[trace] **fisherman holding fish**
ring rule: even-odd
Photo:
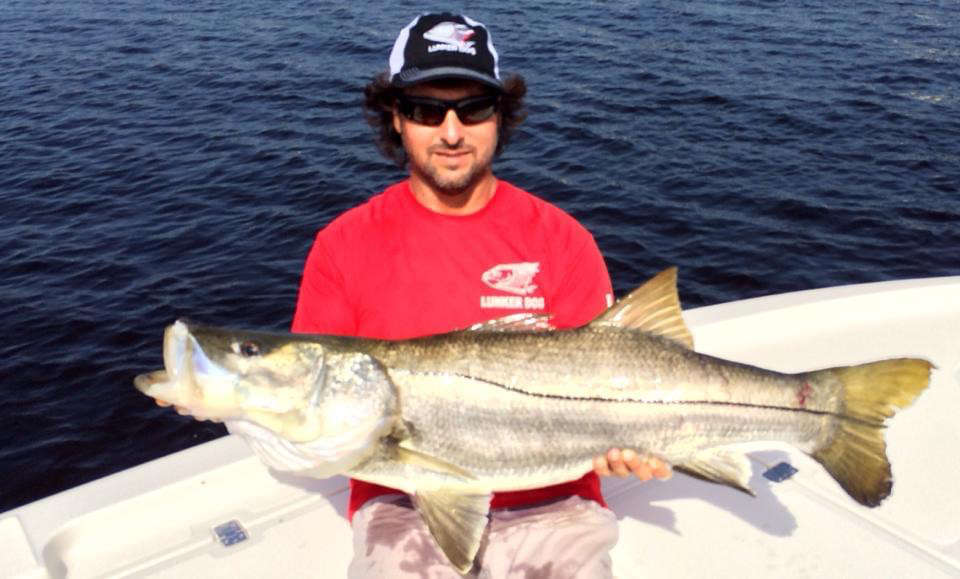
[[[465,16],[444,13],[420,15],[400,32],[389,58],[389,72],[378,75],[365,89],[368,121],[377,130],[382,153],[409,169],[409,177],[334,220],[319,232],[306,263],[292,328],[294,332],[400,339],[443,333],[514,313],[551,314],[550,325],[561,329],[587,324],[612,303],[611,282],[599,249],[589,232],[562,210],[494,176],[491,164],[523,117],[524,80],[519,74],[500,78],[498,56],[486,26]],[[610,551],[618,537],[616,518],[605,506],[597,474],[635,475],[642,480],[670,477],[670,467],[654,457],[645,460],[631,450],[614,449],[595,459],[595,470],[580,479],[550,487],[494,494],[488,535],[473,571],[485,576],[603,577],[611,574]],[[350,577],[461,576],[447,561],[408,498],[399,491],[352,479],[349,512],[354,531],[354,558],[350,566]],[[262,455],[270,455],[269,442],[254,442]]]
[[[164,369],[136,376],[134,386],[158,402],[200,419],[223,420],[274,470],[321,478],[348,473],[352,479],[348,512],[353,524],[354,556],[347,573],[352,577],[609,577],[618,524],[601,496],[598,474],[633,472],[639,479],[666,478],[673,468],[750,494],[751,465],[739,444],[761,442],[788,443],[815,459],[858,504],[874,508],[890,495],[894,484],[884,436],[887,421],[928,387],[932,363],[918,358],[896,358],[788,374],[697,353],[681,313],[674,268],[666,269],[611,306],[609,277],[594,240],[587,231],[563,211],[493,176],[491,162],[519,121],[525,87],[521,77],[500,78],[495,50],[484,26],[462,15],[421,15],[400,32],[386,73],[366,87],[368,119],[379,132],[384,153],[409,167],[409,178],[335,219],[318,233],[305,267],[291,334],[215,328],[178,320],[164,330]],[[635,452],[612,447],[640,449],[659,459],[640,460]]]

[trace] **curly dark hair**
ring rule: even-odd
[[[365,115],[368,122],[377,132],[377,144],[384,156],[396,162],[399,167],[406,164],[407,156],[403,147],[401,137],[393,127],[393,110],[398,96],[402,90],[391,83],[388,73],[384,72],[376,76],[364,89],[365,99],[364,103]],[[499,111],[500,119],[498,141],[495,154],[499,155],[505,147],[513,131],[526,117],[523,100],[527,90],[525,81],[522,76],[515,74],[505,78],[503,82],[504,87],[500,102]]]

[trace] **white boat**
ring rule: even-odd
[[[787,447],[762,447],[753,452],[755,497],[679,475],[666,482],[605,479],[605,493],[620,521],[621,537],[612,555],[616,577],[960,577],[960,420],[960,276],[837,287],[744,300],[684,312],[700,352],[789,372],[903,356],[925,357],[936,365],[929,390],[893,420],[886,436],[895,479],[893,494],[875,510],[854,503],[812,459]],[[342,477],[320,480],[272,476],[238,438],[229,435],[0,514],[0,577],[343,577],[352,554],[351,534],[345,515],[348,482]],[[798,470],[791,478],[775,483],[763,474],[784,461]]]

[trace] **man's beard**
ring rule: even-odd
[[[488,174],[492,165],[492,157],[485,159],[480,159],[464,173],[456,175],[444,175],[442,170],[433,165],[421,166],[412,155],[409,159],[412,170],[416,171],[433,190],[445,196],[455,196],[471,190],[476,184]]]

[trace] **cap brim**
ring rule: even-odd
[[[391,84],[402,88],[429,81],[444,79],[459,79],[475,81],[495,89],[502,91],[504,86],[501,81],[491,76],[483,74],[473,70],[456,67],[439,67],[426,70],[407,70],[393,76]]]

